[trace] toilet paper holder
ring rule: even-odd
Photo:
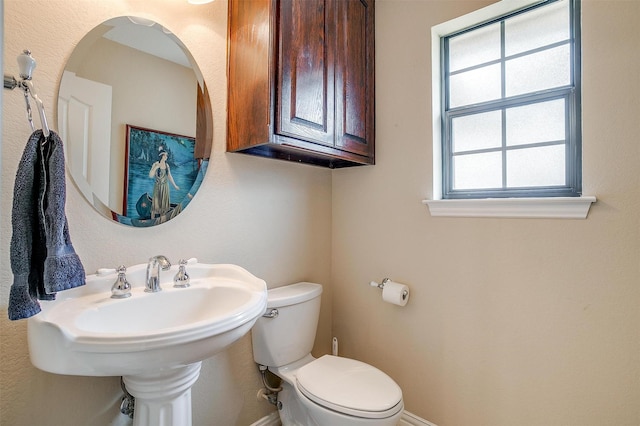
[[[370,282],[370,286],[374,287],[378,287],[380,289],[384,289],[385,284],[392,280],[389,278],[384,278],[381,283],[376,283],[378,282],[372,281]],[[408,291],[404,290],[402,293],[402,296],[403,300],[407,298],[408,296]]]

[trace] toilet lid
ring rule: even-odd
[[[362,362],[347,358],[326,355],[299,369],[296,378],[298,389],[307,397],[318,404],[343,413],[362,417],[377,418],[383,418],[392,415],[401,408],[402,393],[400,387],[386,374],[374,367]]]

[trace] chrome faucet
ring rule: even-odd
[[[164,271],[168,270],[171,266],[171,264],[167,257],[162,255],[158,255],[149,259],[147,267],[145,286],[145,292],[158,292],[162,290],[160,286],[160,267]]]

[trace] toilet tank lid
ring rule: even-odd
[[[322,285],[308,282],[301,282],[293,284],[275,288],[268,290],[267,308],[275,308],[287,306],[304,302],[319,296],[322,292]]]

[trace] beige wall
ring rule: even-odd
[[[406,409],[441,426],[533,426],[640,425],[640,133],[640,56],[640,1],[583,0],[583,63],[584,193],[599,197],[586,220],[552,220],[433,218],[421,201],[432,193],[430,42],[430,27],[483,6],[487,1],[377,0],[376,5],[376,86],[377,166],[370,168],[333,171],[333,333],[339,337],[343,354],[365,360],[387,371],[403,387]],[[389,276],[412,286],[410,304],[403,308],[383,303],[377,290],[368,287],[368,282]]]
[[[226,115],[226,1],[218,0],[206,6],[192,6],[183,0],[4,0],[4,72],[18,74],[16,56],[25,48],[31,49],[38,65],[34,74],[34,83],[45,105],[52,128],[57,129],[55,117],[58,84],[65,64],[77,42],[90,30],[104,20],[120,15],[137,15],[155,20],[174,32],[185,44],[199,64],[211,94],[214,118],[214,148],[209,171],[197,196],[180,216],[168,223],[152,229],[132,229],[106,220],[93,210],[69,181],[67,187],[67,211],[73,243],[87,271],[124,264],[129,265],[144,262],[152,255],[162,253],[175,262],[180,258],[196,256],[203,262],[238,264],[266,281],[270,287],[306,280],[328,284],[330,275],[331,189],[330,170],[225,153]],[[25,321],[9,322],[6,314],[7,300],[12,279],[9,262],[10,208],[16,167],[29,134],[21,92],[3,91],[2,128],[2,215],[0,223],[0,297],[1,301],[0,424],[16,426],[97,426],[110,424],[118,414],[121,393],[118,378],[90,378],[54,375],[37,370],[29,363]],[[255,398],[261,385],[252,357],[250,339],[247,335],[224,353],[204,362],[202,373],[193,390],[194,425],[247,425],[269,413],[273,407]],[[327,285],[323,304],[322,323],[316,353],[328,350],[330,342],[330,289]]]

